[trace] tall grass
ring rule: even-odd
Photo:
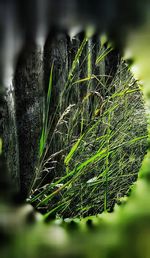
[[[95,74],[93,68],[89,69],[89,63],[91,66],[93,47],[88,44],[89,40],[85,38],[81,44],[77,52],[69,72],[67,80],[62,92],[58,95],[58,104],[55,112],[50,118],[49,110],[52,87],[53,67],[51,67],[49,88],[47,96],[45,115],[40,145],[40,160],[38,169],[38,173],[41,178],[40,182],[33,191],[30,200],[37,208],[44,211],[46,217],[52,215],[68,217],[84,216],[96,214],[104,211],[108,211],[112,209],[119,196],[127,194],[130,186],[136,179],[144,155],[147,147],[147,138],[146,119],[144,116],[144,106],[141,92],[139,87],[129,70],[128,66],[123,60],[118,64],[118,68],[115,76],[110,83],[106,82],[110,75],[104,74]],[[112,48],[109,44],[108,47],[101,46],[94,65],[101,67],[110,52]],[[87,75],[83,78],[79,77],[77,66],[82,71],[87,65]],[[82,53],[86,49],[87,54],[83,63],[81,59]],[[54,119],[58,118],[53,131],[51,130]],[[44,184],[43,172],[46,173],[47,182]],[[82,97],[80,93],[83,87],[85,92]],[[51,178],[52,170],[54,176]]]

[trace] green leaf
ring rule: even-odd
[[[42,156],[45,146],[45,140],[46,142],[45,135],[45,131],[43,127],[42,132],[42,134],[40,140],[40,158]]]
[[[80,143],[83,138],[84,134],[83,134],[72,147],[69,153],[66,157],[64,161],[64,163],[68,166],[69,163],[72,158]]]

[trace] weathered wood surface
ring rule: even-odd
[[[16,115],[16,121],[18,137],[19,151],[19,164],[21,187],[21,193],[26,196],[29,194],[35,173],[36,166],[38,158],[40,136],[41,132],[42,124],[41,110],[42,102],[42,93],[43,95],[42,86],[42,70],[41,49],[38,48],[34,42],[28,42],[24,47],[21,52],[17,63],[14,80],[15,93]]]
[[[14,158],[16,164],[14,167],[19,170],[21,183],[21,190],[25,195],[28,194],[32,179],[37,158],[37,152],[40,135],[41,125],[40,103],[41,95],[41,90],[38,88],[41,83],[41,67],[42,67],[40,51],[34,42],[37,42],[37,38],[39,34],[39,27],[41,26],[48,31],[54,26],[63,30],[69,30],[73,27],[80,25],[81,29],[87,25],[95,24],[100,32],[107,30],[109,36],[114,39],[119,46],[125,42],[127,32],[130,31],[130,25],[134,27],[140,22],[145,19],[145,14],[141,13],[141,7],[146,11],[148,1],[137,1],[127,2],[113,1],[79,1],[76,0],[72,2],[65,0],[60,5],[55,1],[46,1],[41,10],[40,1],[21,1],[15,0],[13,1],[7,0],[0,3],[1,9],[0,29],[3,35],[5,26],[6,16],[7,15],[15,28],[17,23],[19,29],[17,33],[14,29],[14,33],[17,37],[19,32],[24,43],[24,48],[20,54],[15,74],[14,85],[15,89],[16,115],[16,125],[18,138],[14,134],[18,143],[19,157],[19,169],[17,167],[17,157]],[[56,90],[53,97],[57,96],[57,87],[62,87],[66,76],[66,72],[61,74],[61,70],[60,66],[64,61],[66,66],[69,66],[68,56],[68,50],[66,45],[68,40],[61,32],[54,36],[55,40],[51,34],[46,44],[45,50],[48,51],[45,63],[45,69],[48,69],[45,73],[45,84],[47,88],[48,78],[52,60],[48,61],[48,55],[57,57],[55,77],[60,76],[60,80],[57,84]],[[15,137],[11,137],[6,140],[7,149],[12,149],[7,144]],[[2,74],[3,72],[3,64],[0,60],[0,68]],[[18,180],[18,172],[13,172],[11,176],[17,175],[16,180]],[[60,49],[61,55],[60,55],[55,43]],[[9,162],[9,167],[11,167],[12,157]],[[9,16],[12,10],[14,17]],[[0,43],[1,51],[2,49],[2,43]],[[98,10],[102,10],[101,15]],[[130,9],[126,11],[129,5]],[[63,57],[61,61],[60,56]]]

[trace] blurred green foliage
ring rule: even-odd
[[[33,212],[29,205],[22,208],[0,205],[0,233],[2,237],[0,243],[1,252],[0,254],[1,258],[18,258],[22,257],[29,258],[46,258],[50,257],[63,258],[68,258],[72,257],[81,258],[111,258],[115,257],[130,258],[150,258],[150,168],[150,150],[148,150],[139,173],[138,180],[132,188],[130,198],[121,200],[122,205],[116,205],[113,213],[106,213],[92,217],[88,217],[84,219],[72,219],[64,221],[61,219],[57,219],[46,224],[43,218]],[[150,47],[149,25],[148,28],[138,29],[136,33],[131,35],[131,40],[128,41],[126,49],[131,53],[131,57],[134,59],[133,68],[141,82],[145,98],[146,108],[148,123],[148,129],[149,131],[150,107],[150,68],[149,64],[150,58]]]

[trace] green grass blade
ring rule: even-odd
[[[69,153],[66,157],[64,161],[64,162],[67,167],[69,163],[77,149],[80,143],[84,136],[84,134],[83,134],[72,147]]]
[[[53,77],[53,69],[54,65],[53,63],[51,69],[50,73],[49,84],[47,95],[45,111],[46,114],[42,115],[44,116],[44,119],[41,137],[40,140],[39,153],[40,159],[43,154],[45,147],[47,139],[48,133],[48,120],[50,105],[51,95],[52,91]]]

